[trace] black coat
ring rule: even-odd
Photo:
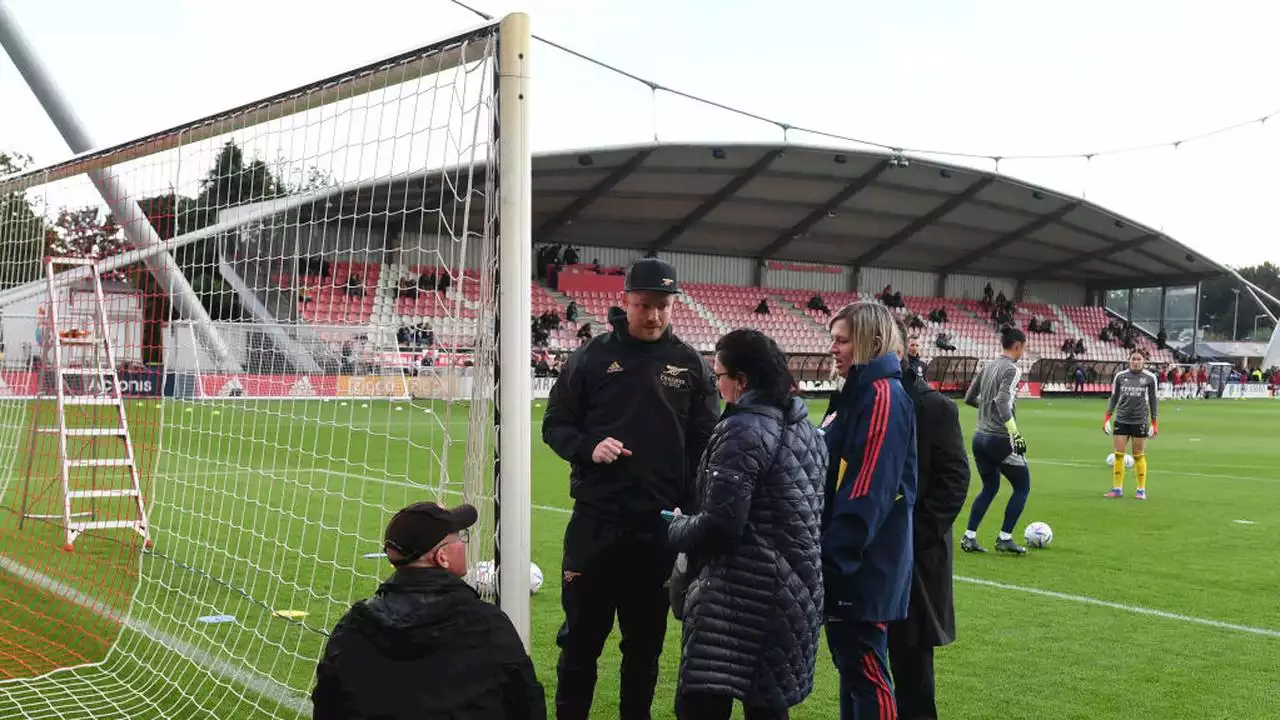
[[[673,549],[688,553],[697,573],[686,598],[679,691],[727,695],[754,706],[782,708],[799,704],[812,690],[823,603],[820,530],[827,451],[822,438],[809,421],[805,403],[795,398],[784,414],[779,408],[757,404],[750,392],[725,411],[701,460],[698,479],[701,512],[673,520],[667,534]]]
[[[447,571],[431,568],[401,568],[380,586],[375,597],[355,604],[334,628],[317,669],[317,681],[312,696],[315,720],[546,720],[545,692],[535,677],[533,665],[509,619],[495,606],[480,599],[473,589]]]
[[[906,619],[892,624],[889,630],[907,644],[926,646],[943,646],[955,640],[955,624],[953,584],[953,525],[965,502],[970,479],[968,459],[955,403],[919,378],[908,386],[916,409],[918,458],[918,488],[913,520],[914,567],[908,615]]]
[[[694,472],[719,414],[719,401],[714,375],[696,349],[679,339],[670,329],[656,342],[644,342],[630,336],[624,311],[619,310],[610,314],[613,332],[597,336],[570,356],[552,388],[542,424],[542,440],[571,465],[570,489],[575,511],[628,526],[639,518],[649,520],[674,507],[689,507],[692,500]],[[591,461],[595,447],[608,436],[620,441],[633,453],[607,465]]]

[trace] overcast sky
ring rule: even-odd
[[[494,15],[518,9],[531,13],[536,33],[653,81],[788,123],[896,145],[995,155],[1085,153],[1181,139],[1279,110],[1280,3],[1251,0],[1080,0],[1074,3],[961,0],[830,1],[696,0],[474,0],[470,3]],[[478,21],[446,0],[112,0],[1,0],[16,17],[100,145],[112,144],[280,91],[436,39]],[[1272,170],[1280,159],[1279,116],[1270,122],[1171,148],[1094,159],[1001,162],[1000,171],[1093,201],[1165,232],[1218,261],[1234,264],[1280,261],[1279,177]],[[533,48],[533,130],[536,151],[660,140],[777,140],[781,130],[661,93],[538,44]],[[5,55],[0,54],[0,148],[31,153],[43,165],[71,155]],[[841,144],[793,132],[794,142]],[[950,160],[991,169],[990,162]]]

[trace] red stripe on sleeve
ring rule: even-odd
[[[871,482],[886,435],[891,403],[891,391],[887,379],[874,381],[873,388],[875,395],[866,444],[858,477],[853,486],[850,497],[852,499],[864,496],[869,492]]]

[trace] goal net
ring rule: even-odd
[[[526,140],[527,18],[516,14],[436,43],[126,144],[0,180],[0,718],[308,718],[315,667],[330,629],[355,601],[369,597],[392,570],[382,553],[382,533],[394,510],[419,500],[474,504],[481,513],[467,546],[473,585],[503,607],[528,642],[529,562],[530,303],[529,160]],[[123,527],[139,508],[120,501],[135,469],[148,527]],[[45,257],[92,259],[103,284],[97,294],[87,265],[60,265],[46,278]],[[68,351],[98,340],[113,350],[113,362]],[[67,513],[88,519],[72,545],[65,541]],[[128,429],[123,438],[88,430],[120,419]],[[133,464],[121,462],[121,438],[129,441]]]

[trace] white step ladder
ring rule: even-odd
[[[59,520],[65,531],[65,551],[72,552],[76,539],[85,531],[130,528],[142,536],[146,549],[152,544],[125,404],[117,380],[117,366],[108,323],[105,294],[96,260],[79,258],[46,258],[45,265],[49,302],[48,325],[43,331],[41,380],[33,419],[19,527],[27,520]],[[57,435],[61,513],[50,514],[29,513],[32,468],[37,450],[37,434]],[[89,328],[69,327],[71,318],[59,317],[59,288],[69,286],[57,278],[57,265],[89,268],[88,279],[94,298]],[[90,417],[102,426],[68,427],[67,408],[77,406],[109,406],[115,408],[114,418],[105,421],[90,407]],[[129,518],[99,519],[96,514],[97,500],[103,498],[131,498]],[[72,486],[72,468],[91,468],[89,490]],[[42,405],[51,399],[55,404],[57,425],[40,427]],[[118,441],[108,444],[124,450],[122,455],[103,457],[99,455],[99,439]],[[122,468],[126,472],[108,473],[116,482],[99,487],[98,468]],[[43,375],[51,376],[52,395],[45,386]],[[88,500],[88,510],[75,507]]]

